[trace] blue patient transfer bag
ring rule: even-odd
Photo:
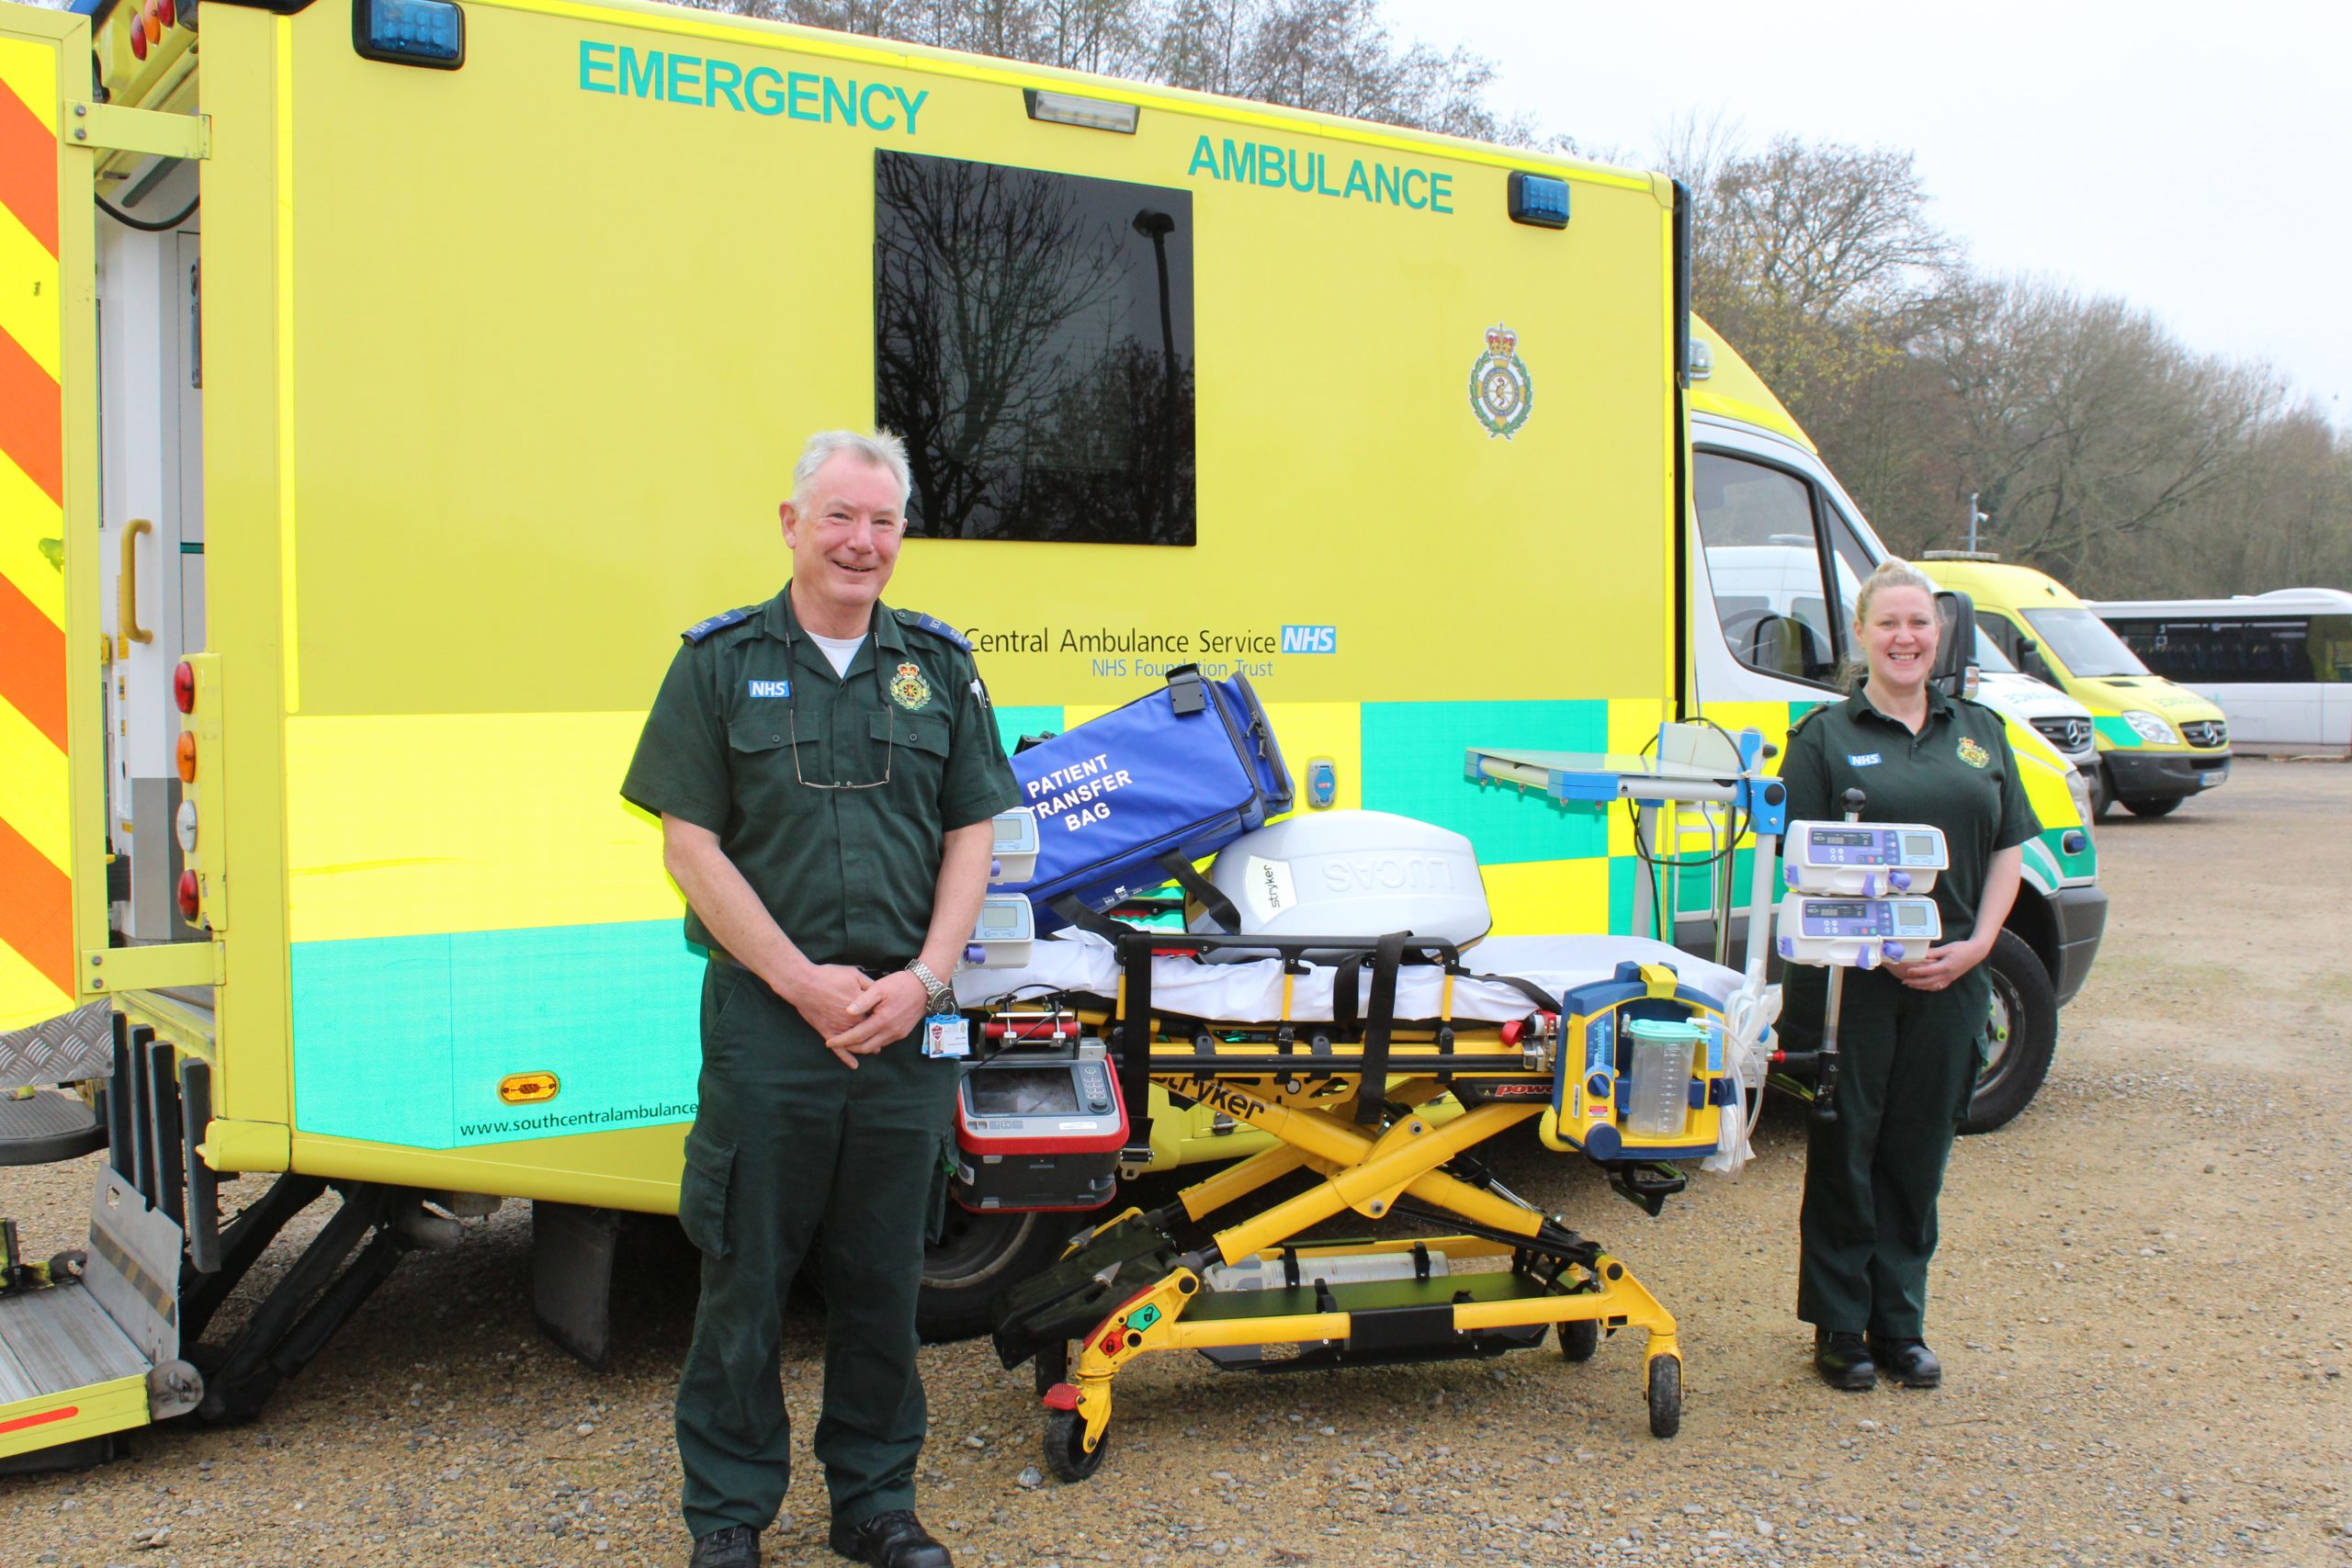
[[[1036,817],[1040,846],[1032,879],[1008,887],[1031,898],[1040,936],[1173,879],[1206,886],[1191,864],[1292,807],[1293,784],[1262,705],[1245,677],[1209,682],[1189,664],[1170,671],[1164,688],[1016,753],[1010,761],[1023,800]]]

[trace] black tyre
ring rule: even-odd
[[[2093,822],[2104,821],[2117,799],[2112,778],[2102,762],[2092,781]]]
[[[2122,799],[2120,803],[2135,816],[2153,818],[2166,816],[2179,807],[2186,797],[2176,796],[2163,799]]]
[[[1043,1448],[1046,1470],[1062,1483],[1077,1483],[1090,1478],[1098,1469],[1108,1446],[1107,1429],[1091,1452],[1084,1448],[1084,1422],[1076,1411],[1052,1410],[1046,1414]]]
[[[1997,937],[1987,964],[1992,984],[1992,1001],[1985,1026],[1987,1059],[1959,1131],[1967,1135],[1999,1129],[2020,1113],[2038,1093],[2051,1065],[2057,1034],[2057,1007],[2052,980],[2033,950],[2014,932],[2004,929]]]
[[[1084,1217],[1056,1213],[979,1214],[950,1202],[940,1240],[926,1249],[917,1308],[917,1326],[924,1343],[941,1343],[974,1337],[989,1330],[989,1307],[1000,1292],[1038,1272],[1057,1259],[1069,1235],[1080,1227]]]
[[[1649,1428],[1653,1437],[1661,1440],[1674,1438],[1679,1431],[1681,1416],[1680,1363],[1678,1356],[1662,1355],[1648,1361],[1646,1375]]]
[[[1559,1351],[1564,1359],[1573,1363],[1580,1363],[1590,1359],[1597,1351],[1600,1337],[1599,1325],[1595,1319],[1561,1321],[1556,1326]]]

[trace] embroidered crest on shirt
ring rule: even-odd
[[[1990,753],[1973,737],[1963,737],[1958,741],[1957,753],[1961,761],[1973,768],[1982,769],[1987,766],[1990,761]]]
[[[908,710],[918,710],[929,703],[932,694],[919,666],[911,661],[905,661],[899,664],[888,689],[893,700]]]

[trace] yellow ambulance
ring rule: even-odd
[[[1938,581],[1973,597],[1983,630],[2025,671],[2059,686],[2091,712],[2098,754],[2098,808],[2118,802],[2138,817],[2160,817],[2227,781],[2233,761],[2226,715],[2210,699],[2152,672],[2113,630],[2064,585],[2039,570],[1981,555],[1930,551],[1925,557]]]
[[[41,1289],[48,1266],[11,1258],[0,1289],[0,1452],[97,1458],[115,1431],[164,1416],[235,1419],[300,1367],[410,1247],[452,1243],[461,1217],[531,1200],[540,1321],[595,1360],[621,1213],[671,1213],[696,1084],[696,980],[654,824],[616,793],[649,701],[684,627],[777,590],[786,563],[775,519],[800,440],[817,428],[888,423],[915,451],[917,525],[890,593],[970,637],[1007,739],[1069,726],[1159,686],[1171,664],[1250,678],[1318,801],[1423,818],[1472,839],[1501,931],[1624,931],[1641,868],[1624,819],[1465,782],[1465,745],[1636,753],[1676,716],[1785,728],[1789,695],[1704,681],[1713,612],[1690,576],[1687,201],[1664,175],[637,0],[107,0],[92,15],[0,4],[0,1158],[60,1157],[106,1143],[82,1283]],[[969,1216],[925,1268],[931,1328],[969,1327],[995,1288],[1056,1249],[1068,1227],[1025,1216]],[[276,1234],[332,1189],[339,1204],[231,1337],[211,1314]],[[1205,1120],[1155,1163],[1232,1149]],[[45,1085],[93,1085],[100,1113]],[[232,1222],[217,1184],[243,1177]]]

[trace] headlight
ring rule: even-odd
[[[2088,833],[2093,824],[2094,808],[2090,786],[2081,768],[2070,767],[2066,778],[2067,789],[2076,809],[2084,830]]]
[[[2124,720],[2141,739],[2152,744],[2171,746],[2180,744],[2179,736],[2168,721],[2157,714],[2143,710],[2134,710],[2123,714]]]

